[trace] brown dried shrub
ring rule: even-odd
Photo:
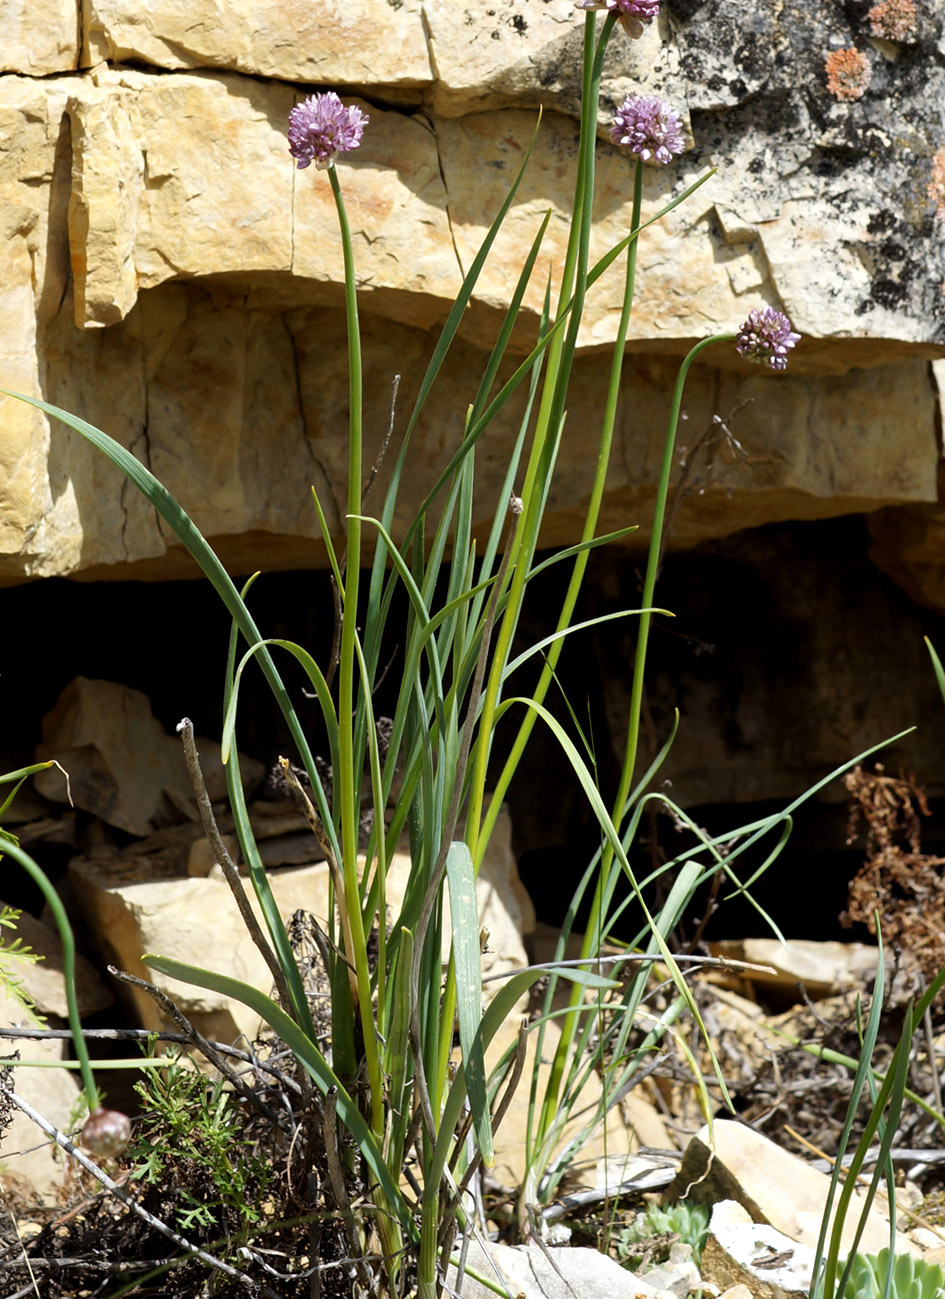
[[[849,886],[848,904],[839,921],[846,926],[862,921],[875,936],[877,911],[886,949],[910,956],[926,979],[934,977],[945,965],[945,859],[921,852],[921,817],[930,815],[925,793],[912,776],[890,777],[879,763],[872,774],[858,767],[843,778],[851,795],[848,843],[855,841],[863,821],[866,827],[866,859]]]

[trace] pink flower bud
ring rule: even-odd
[[[118,1111],[104,1109],[100,1107],[91,1112],[81,1129],[80,1142],[90,1153],[102,1157],[114,1157],[123,1151],[131,1138],[131,1121],[128,1116]]]

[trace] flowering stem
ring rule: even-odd
[[[511,554],[513,566],[508,603],[496,639],[496,647],[482,711],[472,773],[466,834],[477,872],[501,804],[501,797],[517,762],[517,755],[506,764],[501,792],[493,796],[485,818],[482,811],[487,766],[503,671],[521,611],[530,560],[536,549],[548,482],[554,466],[564,414],[566,396],[586,288],[594,182],[596,124],[604,52],[617,15],[609,13],[595,47],[595,12],[585,14],[583,75],[579,157],[571,229],[559,296],[559,310],[568,300],[574,283],[573,303],[566,335],[557,334],[550,347],[541,404],[522,494],[524,509],[518,524]],[[522,739],[523,747],[535,719],[530,715]],[[544,691],[552,678],[543,674]]]
[[[614,807],[616,813],[615,822],[619,828],[630,792],[637,756],[646,657],[654,596],[662,547],[662,536],[671,474],[674,460],[675,442],[685,382],[691,364],[700,353],[714,344],[734,340],[735,334],[722,334],[704,339],[692,348],[680,366],[673,395],[657,492],[644,584],[632,684],[627,739],[621,779]],[[602,868],[602,875],[613,853],[608,850]]]
[[[73,931],[59,895],[42,870],[18,844],[4,836],[1,841],[3,856],[9,855],[25,870],[41,891],[53,915],[59,932],[62,949],[62,964],[67,1002],[68,1019],[90,1114],[98,1108],[101,1100],[95,1082],[82,1028],[76,993],[75,972],[75,948]]]
[[[352,949],[346,954],[355,972],[357,998],[371,1098],[372,1126],[377,1136],[384,1134],[383,1085],[372,1013],[370,979],[357,874],[361,765],[355,753],[354,679],[357,661],[356,645],[361,545],[362,411],[362,368],[354,260],[350,229],[335,167],[330,165],[328,172],[337,210],[343,251],[349,372],[349,440],[347,552],[338,681],[338,745],[340,773],[336,783],[341,825],[342,870]]]
[[[597,467],[581,541],[592,539],[596,528],[610,460],[626,343],[633,302],[638,239],[628,245],[624,297],[616,336],[598,454]],[[576,1018],[568,1015],[564,1021],[560,1040],[546,1090],[536,1141],[540,1144],[556,1112],[558,1095],[571,1042],[577,1027]],[[560,631],[569,626],[588,562],[589,550],[577,555],[556,630]],[[537,716],[529,710],[493,797],[493,803],[499,803]],[[544,670],[533,696],[540,701],[547,692],[564,642],[563,636],[549,645]],[[600,871],[590,920],[586,928],[584,944],[589,951],[600,922],[600,899],[605,872]],[[631,231],[639,229],[642,203],[643,163],[638,158],[635,169]],[[572,1005],[577,1005],[584,991],[574,984],[569,999]]]

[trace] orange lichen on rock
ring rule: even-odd
[[[856,101],[862,97],[870,83],[872,76],[872,69],[868,57],[852,48],[846,48],[831,52],[827,57],[825,63],[828,91],[841,101]]]
[[[916,36],[916,12],[914,0],[880,0],[867,14],[873,36],[896,42],[910,40]]]

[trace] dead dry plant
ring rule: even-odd
[[[945,858],[921,852],[921,817],[930,815],[926,794],[911,775],[887,776],[881,763],[871,773],[858,766],[843,778],[851,796],[847,843],[855,842],[864,821],[866,828],[865,862],[850,883],[847,908],[839,918],[844,927],[860,921],[875,935],[877,913],[887,951],[900,953],[927,980],[932,979],[945,965]]]

